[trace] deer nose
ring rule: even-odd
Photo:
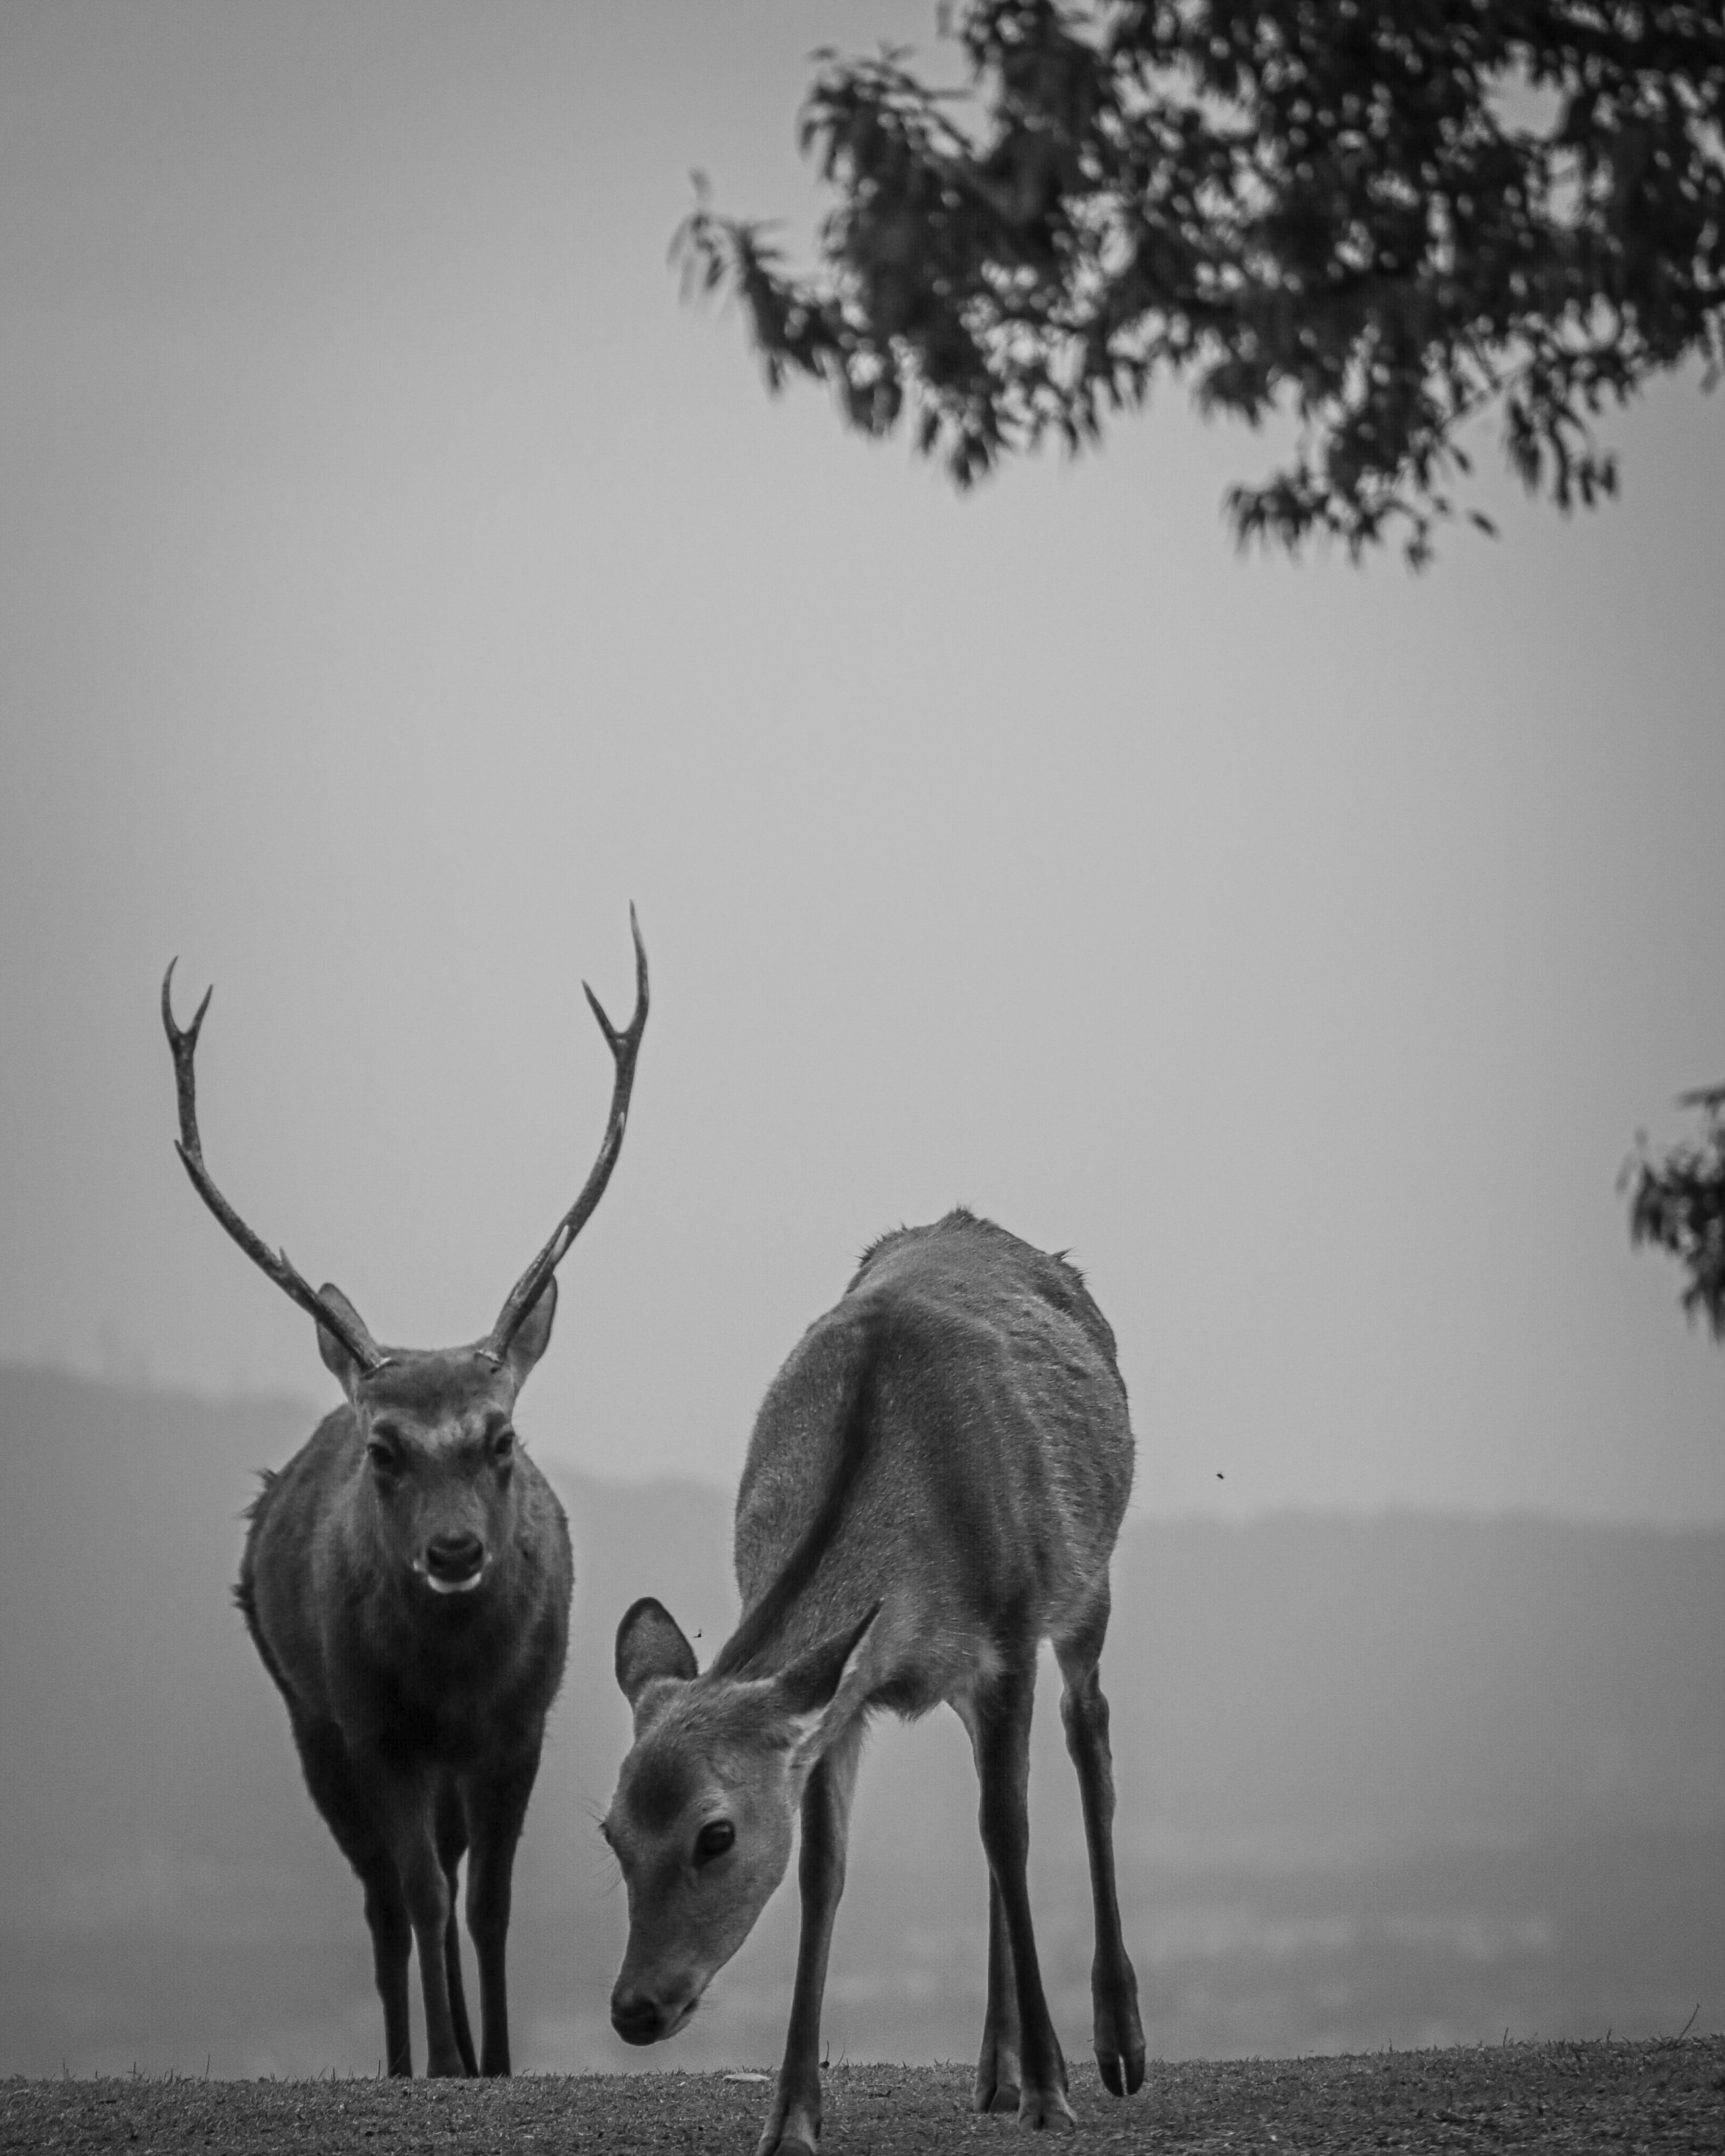
[[[619,1988],[612,1993],[611,2017],[614,2030],[626,2042],[639,2046],[654,2042],[661,2033],[664,2018],[656,2002],[642,1992]]]
[[[434,1583],[463,1584],[478,1574],[486,1554],[484,1543],[477,1534],[467,1531],[441,1533],[432,1537],[426,1545],[425,1566]]]

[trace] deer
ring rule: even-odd
[[[331,1283],[317,1290],[244,1222],[209,1176],[198,1132],[193,1061],[211,992],[183,1029],[174,1021],[172,963],[162,986],[162,1014],[177,1080],[180,1158],[198,1194],[234,1242],[315,1321],[319,1353],[346,1396],[283,1469],[269,1472],[251,1508],[234,1596],[254,1645],[284,1701],[308,1793],[362,1887],[390,2074],[412,2076],[408,1964],[417,1948],[430,2076],[510,2074],[506,1958],[514,1859],[539,1765],[547,1718],[564,1672],[574,1568],[562,1506],[517,1437],[512,1414],[521,1385],[547,1350],[557,1301],[554,1271],[601,1199],[621,1150],[649,998],[647,954],[631,907],[637,992],[630,1024],[619,1031],[589,986],[584,990],[614,1060],[614,1091],[603,1142],[585,1185],[514,1286],[484,1339],[451,1349],[380,1348],[352,1302]],[[456,1915],[458,1866],[467,1858],[465,1914],[477,1964],[482,2041],[476,2056],[465,2004]]]
[[[626,1885],[629,1935],[609,2009],[619,2036],[644,2046],[686,2026],[715,1974],[739,1948],[786,1871],[798,1820],[799,1940],[786,2045],[757,2156],[812,2156],[820,2133],[819,2025],[829,1951],[845,1874],[849,1818],[866,1724],[880,1710],[916,1718],[946,1702],[968,1732],[979,1784],[979,1830],[990,1880],[986,2007],[972,2098],[977,2112],[1014,2110],[1021,2128],[1071,2128],[1066,2067],[1044,1992],[1027,1888],[1029,1743],[1039,1645],[1050,1639],[1063,1680],[1061,1717],[1081,1796],[1094,1911],[1093,2034],[1100,2076],[1115,2097],[1139,2090],[1146,2063],[1135,1977],[1122,1938],[1115,1874],[1109,1712],[1097,1671],[1111,1603],[1108,1567],[1133,1480],[1133,1442],[1114,1337],[1076,1267],[960,1207],[932,1224],[896,1230],[869,1246],[839,1303],[810,1327],[770,1385],[756,1419],[735,1505],[735,1564],[743,1614],[705,1671],[670,1613],[653,1596],[631,1604],[615,1637],[615,1676],[631,1710],[634,1737],[601,1829]]]

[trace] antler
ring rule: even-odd
[[[606,1187],[622,1147],[637,1056],[649,1009],[648,963],[634,905],[630,906],[630,924],[636,958],[636,996],[634,1009],[626,1030],[615,1029],[592,988],[583,982],[585,994],[614,1057],[615,1075],[609,1118],[598,1157],[580,1194],[511,1292],[490,1335],[479,1351],[491,1359],[500,1360],[566,1252],[596,1207]]]
[[[321,1327],[334,1335],[366,1373],[376,1372],[388,1360],[362,1327],[357,1331],[352,1322],[315,1291],[290,1261],[285,1250],[274,1254],[236,1213],[216,1186],[205,1167],[197,1122],[193,1060],[197,1043],[213,988],[208,990],[189,1025],[182,1030],[175,1024],[171,999],[171,983],[177,959],[170,963],[162,986],[162,1016],[176,1067],[180,1134],[175,1147],[196,1189],[221,1225],[249,1256]]]

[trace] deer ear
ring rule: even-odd
[[[353,1399],[356,1385],[365,1373],[342,1343],[321,1323],[316,1327],[320,1354],[325,1364],[339,1380],[348,1399]],[[325,1282],[319,1293],[341,1317],[350,1320],[352,1329],[362,1340],[369,1338],[369,1330],[348,1298],[332,1283]]]
[[[519,1388],[539,1361],[549,1342],[557,1303],[557,1285],[554,1276],[548,1278],[542,1291],[522,1321],[506,1353],[505,1359]]]
[[[850,1693],[860,1669],[867,1636],[882,1606],[877,1600],[857,1625],[828,1637],[783,1671],[774,1681],[775,1704],[789,1731],[793,1764],[802,1764],[811,1753],[821,1750],[829,1719],[853,1704]]]
[[[633,1709],[645,1686],[657,1680],[686,1681],[696,1676],[698,1665],[692,1648],[673,1618],[655,1598],[638,1599],[626,1612],[619,1625],[615,1645],[615,1671],[619,1685]]]

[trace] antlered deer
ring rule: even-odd
[[[418,1946],[431,2075],[510,2072],[505,1963],[514,1856],[538,1767],[547,1716],[564,1671],[572,1571],[567,1520],[547,1481],[518,1446],[511,1419],[517,1392],[547,1346],[556,1305],[554,1270],[599,1200],[620,1150],[649,998],[645,951],[631,909],[636,965],[636,1009],[621,1033],[586,990],[616,1065],[605,1137],[583,1189],[510,1294],[485,1340],[452,1350],[380,1349],[352,1304],[331,1284],[314,1291],[285,1256],[271,1252],[230,1207],[205,1169],[197,1122],[193,1057],[209,994],[183,1031],[172,1015],[172,965],[162,985],[162,1012],[177,1071],[182,1159],[198,1193],[230,1236],[316,1322],[319,1351],[347,1397],[281,1471],[268,1476],[252,1512],[235,1596],[265,1667],[284,1697],[309,1792],[363,1886],[391,2073],[412,2073],[408,1982],[410,1941]],[[455,1909],[457,1867],[468,1856],[466,1913],[478,1964],[483,2043],[476,2060],[464,1998]]]
[[[661,1604],[645,1598],[625,1614],[616,1640],[616,1675],[633,1710],[634,1733],[603,1828],[627,1884],[630,1929],[610,2009],[617,2032],[636,2045],[668,2037],[687,2023],[712,1976],[740,1947],[785,1871],[799,1806],[801,1933],[786,2050],[759,2154],[814,2148],[821,2123],[818,2031],[831,1930],[844,1881],[849,1812],[867,1715],[878,1708],[916,1717],[945,1700],[965,1722],[981,1783],[980,1830],[991,1876],[988,2002],[973,2097],[978,2112],[1015,2105],[1020,2126],[1070,2126],[1065,2067],[1041,1986],[1026,1881],[1029,1738],[1039,1642],[1051,1637],[1064,1680],[1062,1718],[1080,1784],[1095,1903],[1094,2041],[1102,2080],[1116,2096],[1139,2088],[1145,2064],[1135,1979],[1122,1938],[1115,1883],[1108,1712],[1096,1673],[1110,1608],[1108,1565],[1132,1481],[1133,1445],[1112,1334],[1076,1269],[960,1209],[933,1225],[896,1231],[871,1246],[839,1304],[810,1327],[770,1387],[757,1419],[737,1500],[735,1558],[745,1614],[706,1672]]]

